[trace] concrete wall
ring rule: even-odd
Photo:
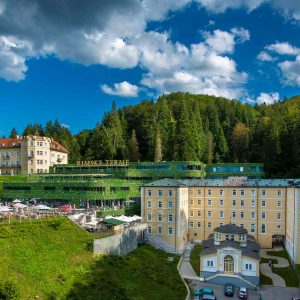
[[[94,244],[93,248],[94,250],[94,254],[108,254],[121,255],[125,255],[137,248],[138,243],[143,243],[146,235],[146,231],[147,225],[145,224],[138,224],[125,230],[121,233],[110,237],[94,240]]]

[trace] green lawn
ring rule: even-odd
[[[260,274],[260,285],[273,285],[272,279],[266,276],[261,273]]]
[[[286,250],[285,249],[281,251],[268,251],[267,254],[269,255],[276,256],[284,258],[288,260],[290,264],[290,266],[285,268],[278,268],[274,267],[273,266],[272,271],[280,276],[284,279],[287,286],[290,287],[299,287],[299,281],[298,276],[296,271],[291,265],[290,259]]]
[[[105,255],[98,257],[93,257],[92,250],[92,243],[93,235],[86,232],[66,218],[50,218],[41,220],[16,222],[9,224],[0,222],[0,249],[1,257],[0,282],[13,281],[20,294],[20,300],[35,299],[51,300],[60,299],[101,299],[105,300],[120,299],[179,299],[184,299],[186,292],[185,287],[178,274],[177,270],[178,256],[174,256],[174,262],[168,262],[167,257],[172,256],[149,246],[144,246],[123,257]]]
[[[93,265],[89,272],[85,274],[79,279],[66,299],[79,300],[91,300],[95,299],[112,300],[147,300],[145,299],[165,300],[169,299],[180,300],[184,299],[187,293],[185,287],[178,274],[177,267],[179,256],[170,255],[160,250],[156,250],[150,246],[146,245],[137,249],[124,257],[119,256],[107,255],[100,256]],[[174,261],[169,263],[167,259],[170,256],[174,257]]]
[[[297,274],[295,270],[292,266],[288,266],[290,267],[282,268],[277,268],[273,267],[272,270],[272,271],[280,276],[285,280],[286,286],[291,287],[299,287],[299,282]]]
[[[267,254],[272,256],[276,256],[280,257],[285,258],[290,262],[290,260],[287,252],[284,248],[284,250],[278,251],[267,251]]]
[[[191,264],[197,275],[198,277],[200,274],[200,256],[199,256],[202,249],[202,246],[200,245],[196,245],[194,248],[193,252],[191,254],[190,260]]]
[[[279,263],[278,262],[278,260],[274,259],[260,258],[260,263],[269,263],[269,261],[271,261],[275,264]]]

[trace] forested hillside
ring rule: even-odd
[[[156,102],[150,101],[143,101],[139,104],[118,109],[113,105],[111,112],[105,114],[104,118],[91,130],[83,130],[73,137],[69,130],[61,126],[57,121],[53,123],[48,122],[44,128],[40,125],[31,125],[26,128],[24,133],[33,133],[37,132],[53,137],[65,145],[70,151],[70,160],[75,161],[79,159],[87,160],[94,159],[120,159],[127,158],[132,161],[141,160],[200,160],[206,163],[215,162],[263,162],[269,176],[277,177],[300,176],[300,96],[267,106],[263,105],[253,107],[239,102],[211,96],[182,93],[174,93],[161,96]]]

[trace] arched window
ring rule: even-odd
[[[234,258],[230,255],[226,255],[224,258],[224,272],[227,273],[234,273]]]

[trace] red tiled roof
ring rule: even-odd
[[[51,149],[57,151],[61,152],[68,153],[68,152],[65,147],[61,145],[61,144],[54,140],[52,140],[51,145]]]
[[[0,148],[16,148],[21,146],[22,138],[23,137],[18,137],[20,138],[0,138]],[[51,149],[59,152],[68,153],[67,149],[55,140],[52,140],[51,143],[50,149],[51,147]],[[36,137],[36,139],[40,140],[44,137]]]
[[[18,138],[0,138],[0,148],[13,148],[20,147],[21,145],[22,138],[20,137]]]

